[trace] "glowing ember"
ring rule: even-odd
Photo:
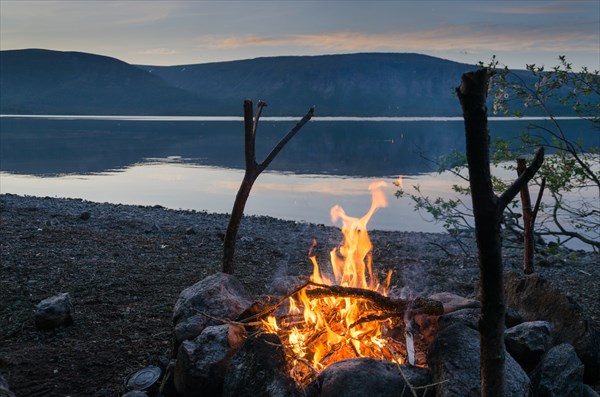
[[[336,206],[331,209],[332,222],[342,221],[342,231],[344,238],[341,246],[333,249],[330,253],[333,281],[323,275],[314,256],[310,257],[314,267],[313,273],[307,286],[289,298],[289,309],[286,315],[276,317],[272,315],[262,322],[263,329],[271,333],[277,333],[281,339],[293,368],[292,374],[300,383],[304,383],[309,376],[338,360],[354,357],[373,357],[401,363],[399,349],[404,350],[398,341],[386,336],[386,332],[392,325],[390,318],[383,315],[381,310],[371,299],[361,299],[361,295],[352,297],[320,293],[328,286],[339,286],[347,289],[368,290],[386,296],[392,272],[381,283],[372,269],[372,245],[367,232],[367,223],[376,210],[387,205],[382,189],[386,182],[374,182],[369,188],[372,194],[371,209],[361,218],[354,218],[347,215],[341,207]],[[329,287],[330,292],[336,287]]]

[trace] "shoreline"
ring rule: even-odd
[[[194,211],[165,209],[159,206],[140,206],[100,203],[82,200],[0,194],[0,302],[0,317],[8,320],[0,323],[0,371],[16,395],[43,395],[50,396],[83,395],[107,397],[123,392],[123,379],[130,373],[169,358],[171,353],[173,307],[181,290],[220,270],[223,238],[230,215]],[[264,216],[247,216],[241,222],[236,249],[236,275],[254,296],[276,293],[287,284],[297,282],[297,276],[311,275],[313,268],[306,256],[314,238],[317,242],[315,252],[319,266],[327,272],[330,250],[340,244],[340,229],[330,226],[282,220]],[[369,231],[373,246],[374,272],[383,275],[393,269],[392,285],[424,296],[444,291],[473,298],[479,273],[476,257],[464,254],[448,234],[387,231]],[[574,251],[568,255],[539,257],[536,270],[580,304],[593,323],[600,328],[600,303],[597,281],[600,277],[597,254]],[[41,300],[61,292],[70,292],[74,306],[74,325],[48,332],[36,331],[33,321],[33,308]],[[521,272],[522,252],[518,249],[505,249],[505,270]]]

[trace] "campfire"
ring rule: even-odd
[[[170,375],[164,375],[161,388],[171,380],[177,396],[190,397],[202,394],[226,397],[252,397],[258,395],[304,395],[308,397],[371,395],[423,396],[434,390],[441,395],[459,396],[477,394],[480,389],[480,337],[479,328],[480,302],[448,292],[438,292],[427,297],[406,295],[392,280],[392,273],[380,273],[373,264],[373,247],[367,231],[367,224],[375,212],[386,205],[382,181],[369,186],[373,199],[370,209],[362,218],[349,217],[339,205],[331,210],[333,222],[342,222],[343,242],[330,252],[330,266],[321,267],[315,257],[315,242],[309,253],[313,266],[312,276],[305,278],[294,277],[295,285],[276,296],[264,296],[255,301],[238,279],[228,273],[214,273],[182,291],[174,309],[176,359]],[[567,381],[565,374],[578,373],[579,378],[574,387],[582,384],[584,369],[573,345],[562,343],[552,347],[552,329],[564,327],[562,313],[568,312],[580,320],[567,322],[584,326],[583,332],[561,331],[564,335],[577,335],[578,340],[589,340],[592,354],[584,350],[583,358],[597,357],[597,335],[580,316],[566,297],[560,298],[565,311],[555,311],[553,305],[560,291],[551,290],[537,278],[516,278],[510,284],[510,301],[530,317],[523,323],[516,314],[511,321],[515,324],[505,334],[506,341],[507,395],[528,395],[531,386],[541,391],[545,384],[540,379]],[[559,315],[552,323],[538,320],[539,307],[548,306]],[[563,370],[564,354],[569,354],[574,370]],[[593,382],[597,367],[593,362],[585,367]],[[559,371],[545,373],[546,365]],[[553,365],[553,359],[560,359],[561,365]]]
[[[268,308],[270,314],[260,322],[264,332],[277,334],[282,342],[287,359],[290,364],[292,377],[301,385],[306,385],[322,370],[333,363],[347,358],[366,357],[387,360],[398,364],[409,363],[413,365],[426,366],[424,357],[416,358],[414,335],[415,329],[414,316],[420,313],[441,314],[443,310],[440,303],[421,298],[407,300],[389,295],[392,272],[388,272],[384,280],[380,280],[372,266],[372,244],[367,231],[367,224],[377,210],[388,205],[383,191],[386,182],[375,182],[369,186],[372,196],[372,205],[362,218],[349,217],[341,206],[335,206],[330,210],[333,223],[341,220],[343,237],[341,245],[330,251],[331,268],[329,272],[323,271],[312,254],[316,241],[308,253],[314,269],[310,279],[293,289],[290,294]]]

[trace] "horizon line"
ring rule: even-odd
[[[77,120],[112,120],[135,121],[212,121],[216,122],[231,121],[244,121],[244,116],[154,116],[132,115],[59,115],[15,114],[0,114],[0,118],[23,118]],[[463,116],[314,116],[310,121],[320,122],[337,121],[372,121],[376,122],[397,121],[464,121]],[[487,120],[494,121],[530,121],[559,120],[573,120],[590,119],[589,117],[569,116],[558,116],[554,117],[542,116],[489,116]],[[299,121],[303,116],[266,116],[259,118],[264,121]]]

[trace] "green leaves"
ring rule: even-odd
[[[520,117],[534,109],[548,118],[548,123],[532,124],[514,141],[496,138],[491,145],[491,163],[517,177],[515,163],[517,158],[530,156],[536,147],[545,146],[548,155],[532,183],[539,184],[544,177],[550,195],[541,206],[537,233],[548,236],[554,236],[559,245],[574,238],[590,245],[595,250],[600,250],[600,203],[596,200],[581,199],[581,193],[590,189],[600,191],[600,156],[598,147],[582,149],[581,139],[573,140],[569,139],[556,112],[573,113],[584,118],[600,130],[600,71],[591,71],[584,67],[576,73],[564,55],[560,55],[556,66],[549,68],[532,64],[526,65],[527,74],[511,71],[494,56],[489,63],[479,62],[479,66],[491,68],[496,72],[490,80],[490,96],[493,100],[493,112]],[[418,186],[414,186],[415,194],[398,191],[396,197],[408,197],[413,200],[415,209],[429,215],[434,222],[441,222],[446,230],[451,233],[464,228],[471,228],[471,209],[459,198],[453,199],[431,198],[422,194]],[[465,153],[454,151],[437,159],[438,172],[449,171],[467,182]],[[492,175],[492,187],[497,194],[506,190],[510,181]],[[452,189],[459,197],[471,194],[467,183],[453,185]],[[515,208],[520,205],[515,200],[510,207]]]

